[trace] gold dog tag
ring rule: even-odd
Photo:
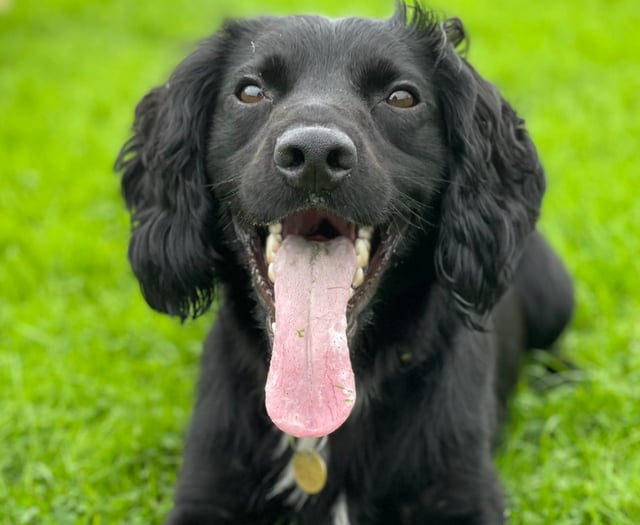
[[[293,460],[293,468],[295,481],[299,488],[311,495],[319,493],[325,486],[327,479],[327,468],[324,460],[318,452],[310,449],[303,449],[295,452]]]

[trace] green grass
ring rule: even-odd
[[[221,16],[217,0],[155,2],[56,0],[16,0],[8,11],[2,0],[0,18],[0,485],[0,525],[97,524],[144,524],[160,522],[170,505],[184,427],[188,421],[201,341],[214,314],[184,326],[148,310],[125,261],[129,221],[120,202],[117,178],[110,172],[114,157],[127,135],[135,102],[153,85],[162,82],[196,39],[214,30]],[[577,279],[579,310],[562,349],[582,370],[575,381],[538,392],[530,387],[540,375],[540,365],[530,365],[517,398],[505,448],[497,460],[509,494],[512,522],[517,525],[632,525],[640,523],[640,203],[637,197],[640,124],[640,61],[637,56],[640,7],[637,0],[583,1],[436,0],[438,8],[464,19],[472,36],[470,59],[525,115],[548,172],[549,186],[541,226],[562,254]],[[313,10],[335,16],[350,14],[385,16],[392,11],[392,0],[328,1],[316,0]],[[228,12],[239,15],[309,11],[309,0],[246,0]]]

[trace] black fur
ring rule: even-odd
[[[219,316],[205,344],[198,397],[173,512],[166,523],[174,525],[299,523],[313,525],[333,522],[336,499],[345,498],[350,524],[503,524],[503,498],[490,455],[524,349],[551,346],[569,321],[573,307],[573,289],[565,268],[534,228],[545,186],[543,171],[522,120],[492,85],[481,78],[455,48],[466,40],[459,20],[442,21],[420,8],[400,6],[391,20],[344,19],[336,22],[317,17],[264,18],[228,23],[177,67],[166,85],[153,89],[137,106],[133,135],[118,157],[124,197],[132,214],[131,265],[152,308],[183,318],[203,313],[219,290]],[[399,224],[402,237],[371,300],[359,314],[350,349],[358,386],[358,404],[345,424],[328,437],[328,487],[299,505],[290,504],[293,486],[274,494],[272,489],[292,456],[289,449],[276,453],[282,436],[264,413],[264,389],[270,346],[265,325],[266,312],[251,281],[251,262],[238,231],[279,219],[309,205],[309,195],[281,180],[272,158],[276,139],[289,128],[308,123],[340,129],[352,139],[358,151],[358,164],[338,188],[324,196],[323,207],[358,224]],[[395,89],[412,89],[420,103],[409,109],[392,108],[384,100]],[[245,82],[260,83],[268,97],[259,104],[242,104],[236,95]]]

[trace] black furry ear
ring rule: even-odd
[[[441,26],[441,38],[446,40],[439,46],[435,72],[439,103],[449,156],[449,184],[442,198],[440,231],[435,263],[440,278],[453,295],[457,308],[468,322],[476,314],[484,314],[496,303],[509,284],[525,239],[533,229],[538,216],[545,187],[544,175],[534,146],[520,118],[500,95],[495,87],[487,82],[455,51],[454,46],[464,41],[464,30],[459,20],[450,20]]]
[[[206,151],[214,106],[222,73],[221,42],[214,36],[177,67],[167,84],[154,89],[143,98],[136,108],[133,137],[124,145],[116,163],[116,170],[122,172],[122,192],[132,217],[132,233],[129,249],[129,258],[146,300],[154,309],[184,318],[201,314],[211,305],[214,284],[215,234],[216,210],[206,169]]]

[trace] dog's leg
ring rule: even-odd
[[[526,343],[527,348],[548,349],[552,346],[571,319],[574,308],[574,290],[572,281],[562,261],[538,232],[534,232],[528,240],[514,276],[514,287],[518,295],[524,316]]]
[[[264,414],[264,401],[254,374],[259,372],[257,368],[242,362],[240,356],[250,356],[256,353],[242,346],[254,343],[245,333],[237,329],[231,315],[223,308],[219,311],[217,323],[206,342],[203,356],[202,371],[195,410],[185,448],[184,461],[175,497],[175,507],[164,525],[271,525],[285,516],[284,503],[289,491],[285,490],[278,494],[270,495],[270,491],[288,460],[287,447],[283,447],[282,434],[274,429]]]
[[[538,232],[534,232],[528,240],[514,275],[513,284],[507,291],[492,313],[492,330],[497,336],[498,347],[496,373],[496,392],[499,403],[499,418],[504,419],[507,412],[508,399],[517,384],[524,349],[543,349],[552,350],[554,344],[570,320],[573,312],[574,304],[574,293],[572,281],[562,262]]]

